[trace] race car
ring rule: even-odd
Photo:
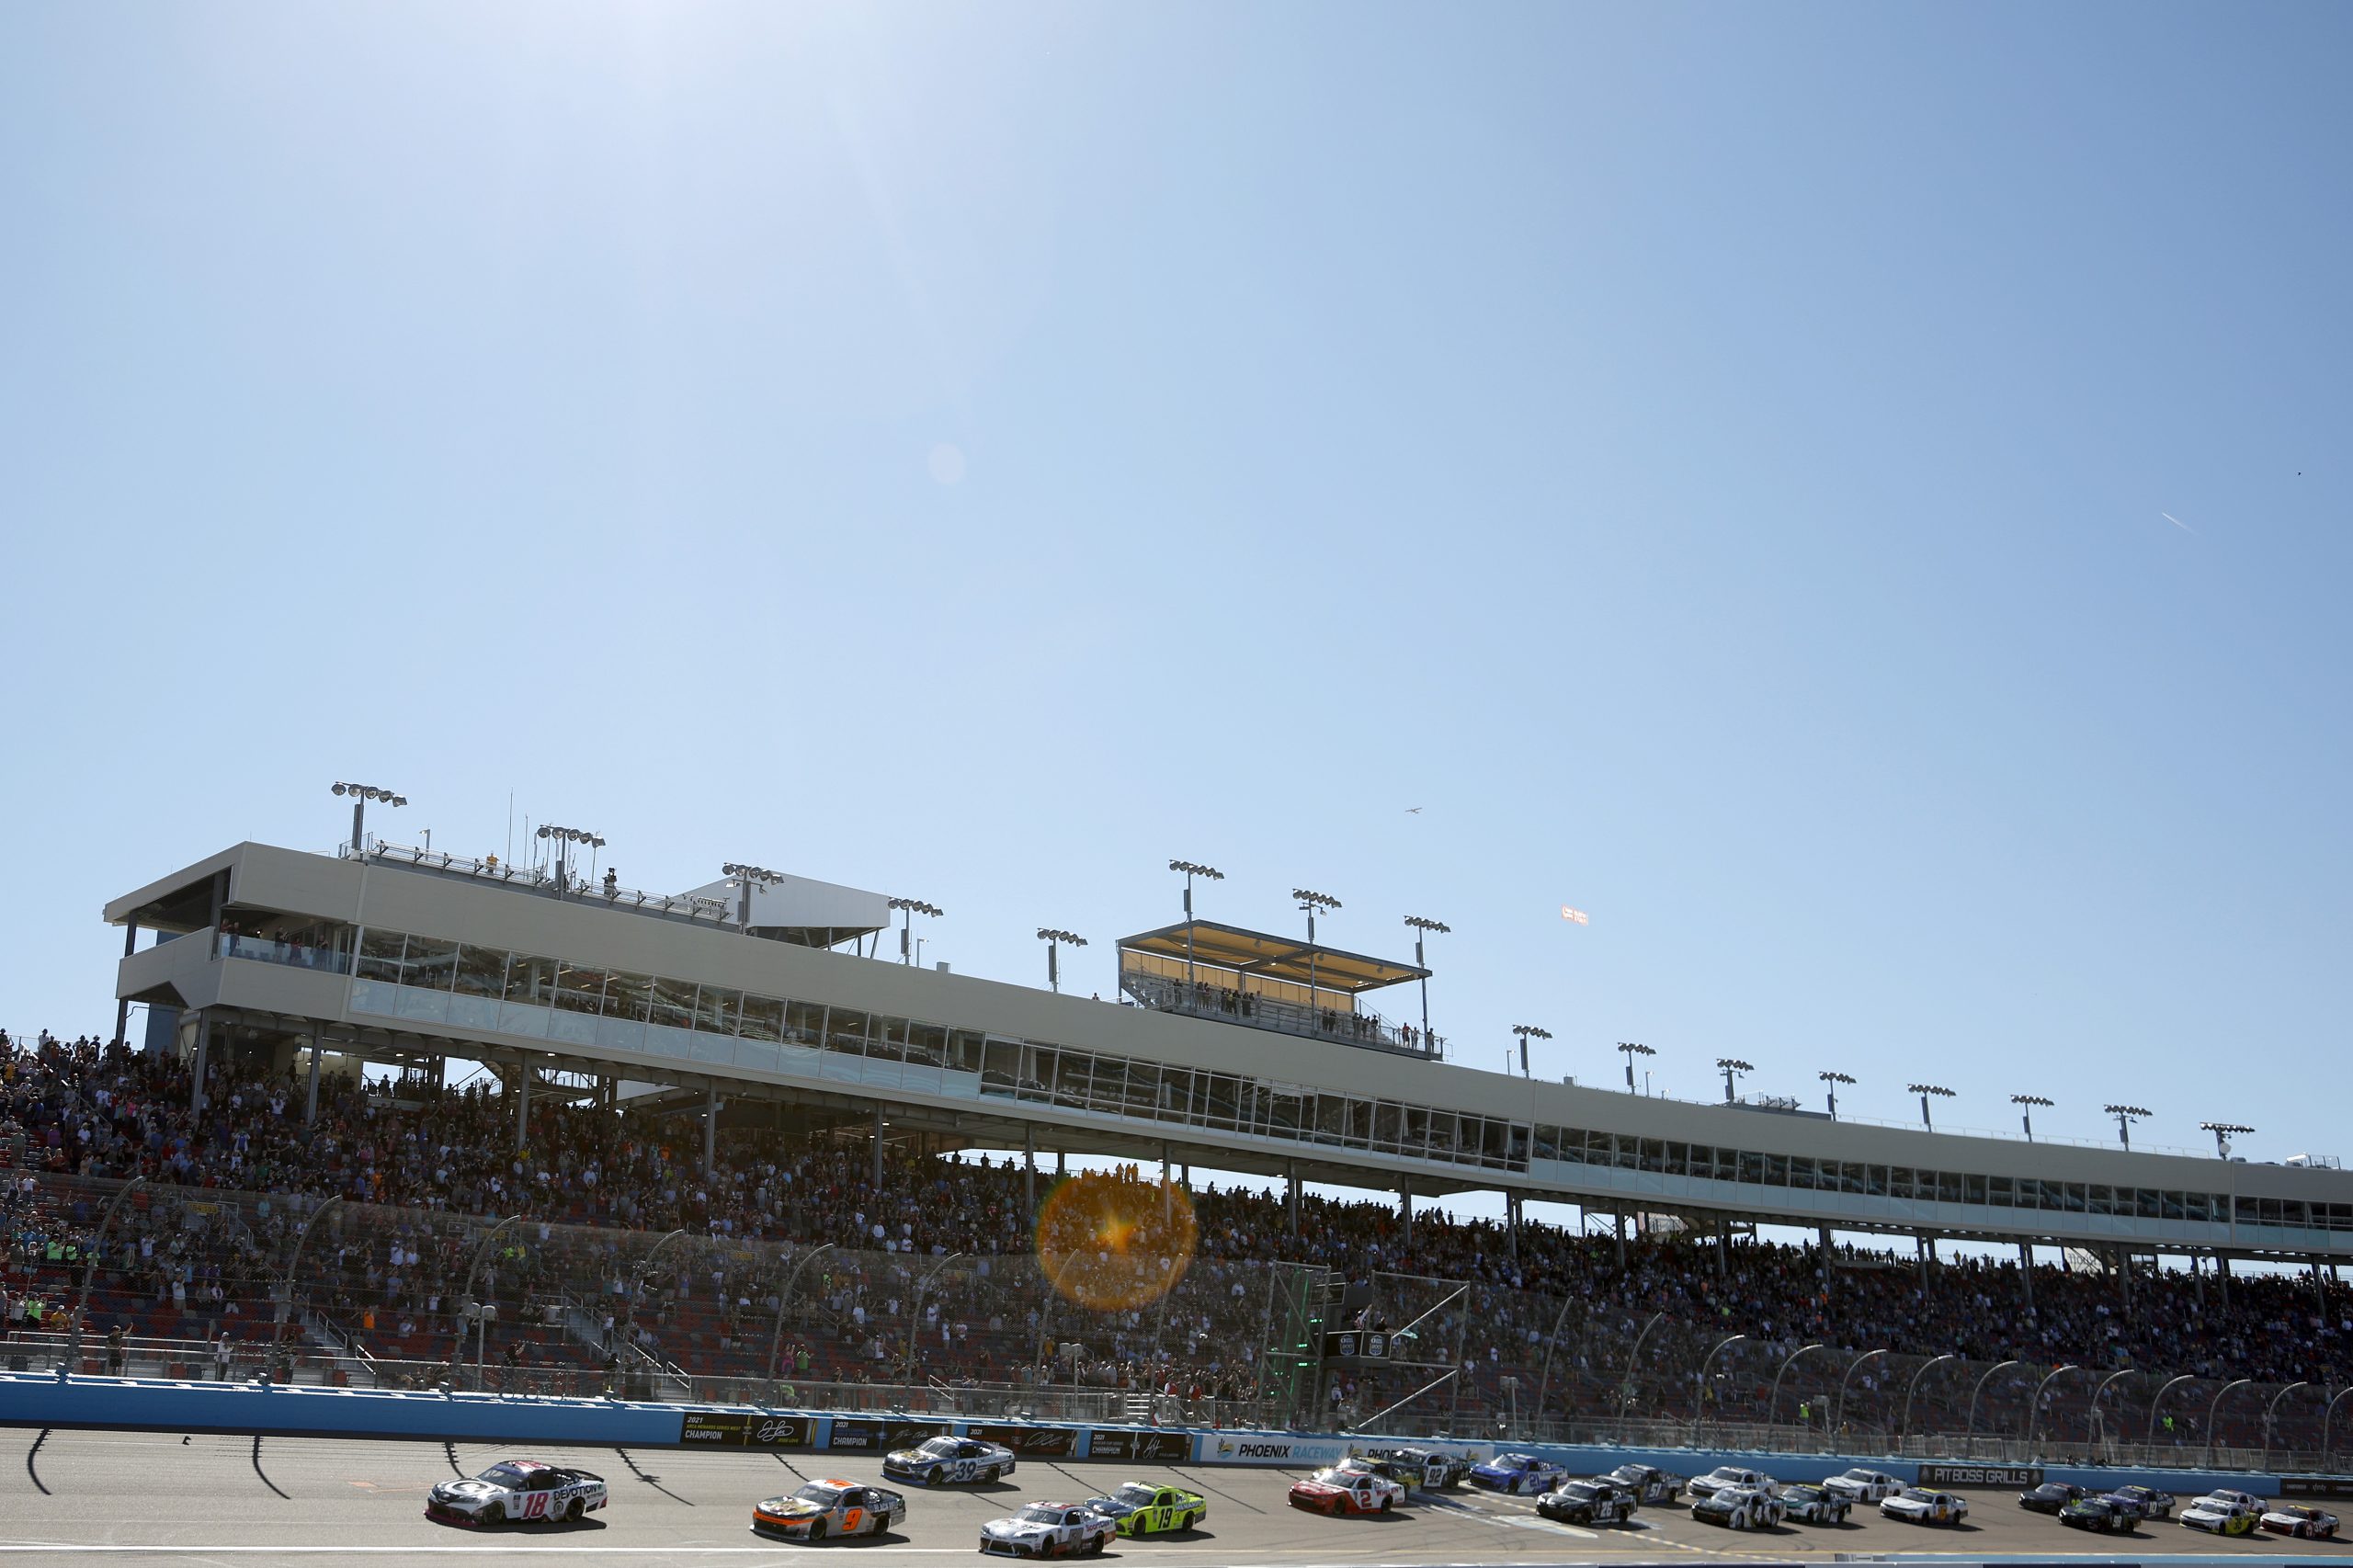
[[[1688,1491],[1694,1499],[1703,1498],[1722,1488],[1738,1487],[1774,1492],[1779,1491],[1779,1483],[1760,1471],[1725,1465],[1688,1482]]]
[[[881,1535],[905,1520],[908,1507],[903,1494],[846,1480],[829,1479],[811,1482],[791,1494],[766,1499],[755,1506],[751,1528],[759,1534],[814,1541],[832,1536],[844,1537]]]
[[[1506,1453],[1471,1468],[1467,1478],[1472,1485],[1508,1494],[1522,1494],[1540,1493],[1556,1487],[1567,1475],[1563,1467],[1525,1453]]]
[[[2304,1539],[2335,1539],[2340,1524],[2336,1516],[2309,1506],[2283,1503],[2259,1515],[2258,1525],[2263,1530]]]
[[[1063,1503],[1032,1502],[1010,1517],[989,1521],[981,1527],[979,1551],[983,1554],[1034,1558],[1098,1554],[1119,1533],[1114,1520],[1086,1506]]]
[[[1856,1467],[1828,1479],[1822,1483],[1826,1489],[1847,1496],[1855,1502],[1868,1504],[1876,1503],[1903,1490],[1905,1483],[1891,1474]]]
[[[1795,1522],[1833,1526],[1845,1524],[1855,1500],[1846,1494],[1832,1491],[1824,1485],[1806,1483],[1785,1486],[1779,1495],[1786,1518]]]
[[[607,1506],[608,1498],[606,1481],[591,1472],[525,1460],[512,1460],[494,1464],[475,1477],[441,1483],[430,1489],[425,1512],[427,1517],[446,1523],[472,1527],[515,1521],[571,1522]]]
[[[1953,1494],[1915,1487],[1908,1487],[1896,1494],[1881,1501],[1880,1509],[1882,1516],[1898,1521],[1919,1524],[1957,1525],[1966,1517],[1968,1506],[1966,1500]]]
[[[1405,1499],[1405,1488],[1397,1483],[1365,1470],[1352,1470],[1336,1466],[1321,1471],[1293,1484],[1287,1496],[1290,1506],[1334,1516],[1386,1513]]]
[[[1539,1495],[1535,1503],[1540,1516],[1562,1523],[1588,1526],[1624,1523],[1631,1518],[1639,1504],[1633,1491],[1608,1480],[1597,1478],[1592,1480],[1570,1480]]]
[[[881,1466],[884,1477],[929,1486],[958,1483],[993,1483],[1016,1471],[1016,1457],[1010,1449],[1000,1445],[972,1438],[941,1435],[926,1440],[916,1448],[889,1452]]]
[[[1461,1456],[1423,1449],[1406,1447],[1368,1449],[1362,1457],[1384,1462],[1391,1468],[1385,1473],[1413,1488],[1435,1490],[1461,1484],[1471,1469],[1470,1461]]]
[[[2178,1521],[2183,1527],[2224,1536],[2244,1536],[2253,1533],[2263,1509],[2244,1493],[2220,1490],[2193,1500],[2180,1514]]]
[[[2056,1516],[2068,1505],[2079,1500],[2087,1495],[2086,1488],[2070,1483],[2048,1482],[2020,1493],[2018,1501],[2022,1509]]]
[[[2176,1499],[2172,1494],[2151,1487],[2137,1484],[2118,1487],[2104,1494],[2109,1501],[2132,1512],[2134,1517],[2150,1519],[2168,1517],[2176,1506]]]
[[[1647,1465],[1629,1463],[1605,1472],[1595,1479],[1612,1483],[1633,1493],[1639,1504],[1665,1504],[1674,1502],[1687,1484],[1687,1479]]]
[[[1132,1481],[1121,1485],[1107,1495],[1090,1498],[1086,1506],[1115,1520],[1119,1535],[1129,1537],[1194,1528],[1206,1513],[1206,1502],[1200,1495],[1174,1487]]]
[[[1761,1488],[1737,1485],[1721,1485],[1693,1504],[1690,1511],[1694,1519],[1739,1530],[1770,1528],[1782,1523],[1785,1513],[1779,1497]]]
[[[2086,1495],[2069,1500],[2058,1512],[2058,1518],[2063,1525],[2099,1533],[2131,1533],[2137,1517],[2127,1512],[2108,1497]]]

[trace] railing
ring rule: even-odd
[[[482,859],[415,846],[393,845],[372,837],[363,851],[356,853],[348,843],[340,847],[344,858],[375,859],[474,880],[585,903],[591,903],[642,914],[722,926],[733,924],[737,911],[729,902],[698,895],[656,893],[608,884],[567,881],[559,888],[556,878],[540,868]]]

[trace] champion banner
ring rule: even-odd
[[[1089,1433],[1089,1458],[1165,1463],[1185,1463],[1192,1458],[1193,1436],[1188,1432],[1097,1428]]]
[[[815,1421],[809,1417],[692,1412],[684,1416],[680,1441],[685,1445],[779,1448],[807,1448],[814,1445]]]
[[[978,1439],[1001,1444],[1018,1456],[1067,1457],[1074,1454],[1076,1432],[1074,1428],[1012,1425],[976,1425],[968,1427],[968,1435]]]
[[[915,1446],[949,1429],[947,1423],[901,1420],[886,1421],[835,1418],[826,1444],[831,1450],[853,1450],[881,1454]]]

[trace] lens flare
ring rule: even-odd
[[[1160,1299],[1181,1279],[1195,1255],[1199,1225],[1186,1192],[1174,1185],[1144,1180],[1131,1167],[1116,1173],[1084,1173],[1060,1182],[1048,1198],[1040,1217],[1036,1243],[1040,1265],[1058,1293],[1078,1306],[1096,1311],[1136,1308]]]

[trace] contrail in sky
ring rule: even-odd
[[[2168,513],[2161,511],[2161,516],[2185,531],[2195,532],[2188,526]]]

